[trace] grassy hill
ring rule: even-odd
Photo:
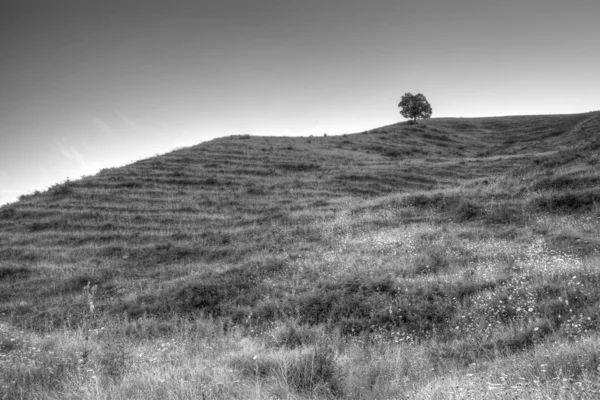
[[[569,115],[431,119],[415,125],[400,123],[356,134],[324,137],[284,137],[234,136],[218,139],[61,184],[0,208],[0,375],[0,398],[350,398],[354,399],[423,398],[597,398],[600,368],[600,257],[600,113]]]

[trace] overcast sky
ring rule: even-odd
[[[0,0],[0,204],[13,200],[20,194],[44,189],[58,182],[97,172],[100,168],[118,166],[176,148],[231,134],[284,135],[296,136],[350,133],[402,121],[396,106],[404,92],[423,93],[432,105],[434,117],[458,117],[587,112],[600,109],[600,0],[363,0],[198,0],[194,1],[160,0]]]

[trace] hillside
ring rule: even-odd
[[[504,393],[519,383],[515,373],[538,381],[537,394],[569,399],[570,390],[596,390],[600,365],[599,326],[600,289],[600,113],[569,115],[431,119],[415,125],[400,123],[355,134],[320,137],[230,136],[57,185],[0,209],[0,361],[13,366],[0,373],[0,394],[13,399],[25,390],[35,398],[165,398],[162,393],[174,398],[249,398],[293,398],[442,398],[457,387],[471,387],[475,397]],[[171,378],[189,383],[167,384],[152,356],[172,366]],[[81,362],[101,378],[86,394],[73,389],[73,381],[88,389],[94,385]],[[41,355],[25,352],[25,343],[47,343]],[[181,352],[155,349],[163,342],[176,343]],[[308,372],[304,363],[308,355],[321,366]],[[571,379],[569,389],[561,393],[562,379]],[[187,371],[200,358],[211,362]],[[137,359],[133,354],[155,354]]]

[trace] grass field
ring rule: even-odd
[[[0,208],[0,399],[21,399],[597,399],[600,395],[600,112],[588,114],[428,120],[415,125],[401,123],[355,134],[320,137],[265,137],[244,135],[222,138],[61,184]]]

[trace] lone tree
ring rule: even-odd
[[[416,95],[410,93],[406,93],[402,98],[398,106],[401,108],[400,113],[403,117],[408,118],[413,120],[415,124],[418,118],[426,119],[431,117],[432,111],[431,106],[423,94],[420,93]]]

